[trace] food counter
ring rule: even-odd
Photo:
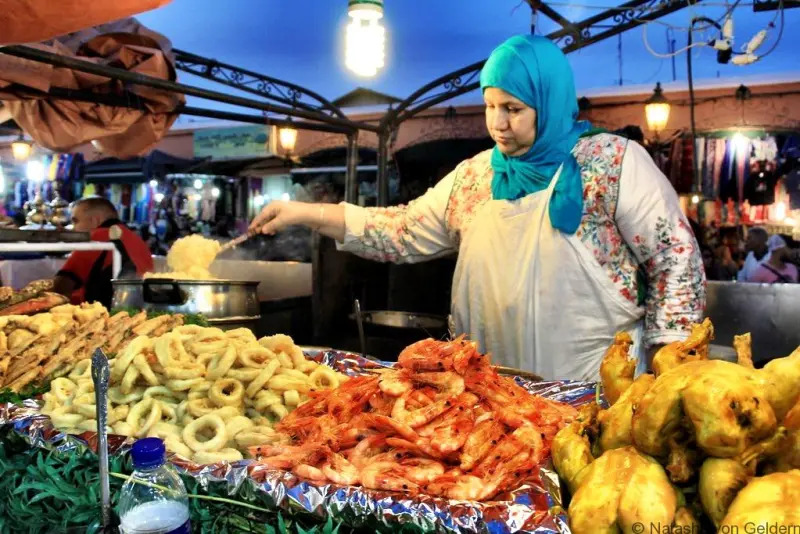
[[[280,514],[304,525],[342,524],[342,532],[365,528],[375,531],[522,532],[591,534],[600,531],[639,531],[637,525],[655,525],[659,532],[730,532],[747,522],[794,524],[800,480],[800,350],[755,370],[751,335],[734,338],[735,362],[709,359],[716,332],[710,319],[693,326],[688,340],[667,345],[653,358],[654,373],[635,377],[630,335],[619,333],[600,367],[599,383],[539,382],[500,373],[472,342],[423,340],[402,350],[396,363],[377,362],[334,350],[304,351],[285,335],[258,338],[248,329],[223,331],[205,326],[202,317],[124,312],[112,314],[99,305],[62,305],[34,315],[0,317],[0,343],[5,349],[0,372],[8,403],[0,406],[4,435],[59,456],[97,447],[97,414],[106,409],[114,476],[125,476],[125,455],[134,438],[160,436],[199,502],[213,488],[215,502],[228,508],[210,511],[206,504],[193,505],[193,521],[215,516],[246,518],[238,532],[256,532]],[[107,407],[96,406],[89,356],[97,347],[105,350],[110,370]],[[51,508],[82,493],[62,480],[62,491],[41,496]],[[47,487],[47,479],[34,481],[24,491]],[[65,514],[59,524],[66,532],[73,514]],[[36,462],[57,462],[40,454]]]

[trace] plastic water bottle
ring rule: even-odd
[[[164,442],[158,438],[143,438],[134,443],[131,451],[134,467],[134,474],[123,486],[119,504],[120,532],[124,534],[191,534],[187,494],[184,484],[172,466],[166,462]]]

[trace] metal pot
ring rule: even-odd
[[[150,278],[143,280],[133,279],[112,281],[113,290],[112,307],[117,307],[163,311],[174,313],[201,314],[205,316],[211,325],[226,329],[242,327],[255,327],[260,318],[260,307],[257,295],[258,281],[204,280],[179,280]]]

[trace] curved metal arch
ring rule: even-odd
[[[215,60],[173,48],[175,56],[175,67],[179,70],[278,102],[305,110],[325,113],[342,118],[347,118],[342,110],[320,95],[301,86]]]
[[[602,12],[575,23],[570,23],[551,9],[544,9],[545,4],[538,4],[536,7],[563,27],[545,36],[560,46],[565,53],[570,53],[676,11],[700,0],[631,0],[619,6]],[[413,93],[385,115],[380,122],[381,130],[388,131],[424,110],[478,88],[479,84],[476,80],[486,60],[475,63],[445,75],[427,84]]]

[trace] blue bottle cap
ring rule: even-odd
[[[161,439],[154,437],[150,437],[137,440],[133,445],[131,451],[134,467],[135,469],[157,467],[165,462],[165,445]]]

